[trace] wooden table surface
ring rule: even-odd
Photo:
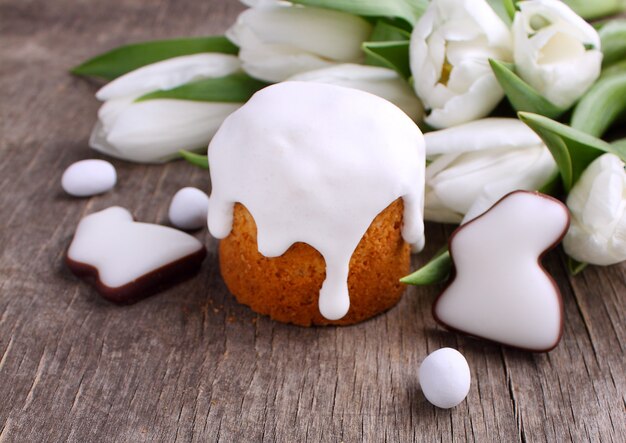
[[[565,328],[561,344],[549,354],[534,354],[508,349],[444,331],[433,320],[429,312],[438,288],[409,288],[399,306],[374,319],[352,327],[303,328],[275,323],[234,302],[219,275],[215,241],[204,231],[197,234],[208,244],[209,254],[199,277],[150,299],[125,308],[106,303],[65,268],[62,257],[80,217],[112,205],[125,206],[141,221],[164,223],[170,198],[181,186],[209,187],[208,173],[180,161],[162,166],[141,166],[114,160],[120,178],[114,191],[91,199],[71,199],[59,188],[62,171],[75,160],[98,157],[86,144],[99,105],[93,95],[98,85],[67,75],[67,69],[88,57],[125,42],[175,36],[221,33],[243,7],[233,0],[0,0],[0,441],[108,441],[340,442],[381,441],[624,441],[626,434],[626,264],[604,268],[591,267],[578,277],[568,277],[561,252],[550,253],[545,266],[555,277],[564,296]],[[438,410],[426,402],[418,387],[417,366],[428,353],[445,346],[457,348],[467,357],[473,378],[468,400],[452,410]],[[450,228],[429,224],[427,251],[414,261],[418,266],[442,244]]]

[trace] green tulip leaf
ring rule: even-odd
[[[616,154],[617,155],[622,159],[626,159],[626,138],[624,138],[611,142],[611,145]]]
[[[511,25],[516,11],[516,0],[487,0],[487,1],[491,7],[501,19],[503,22],[509,26]]]
[[[531,86],[526,83],[514,72],[514,65],[490,59],[489,62],[496,77],[511,104],[516,111],[529,112],[546,116],[550,118],[556,118],[563,114],[567,109],[560,108],[549,101]]]
[[[587,263],[579,262],[571,257],[567,256],[567,266],[569,271],[571,275],[576,275],[583,271],[588,265]]]
[[[397,18],[403,20],[410,25],[414,24],[424,12],[428,5],[428,0],[353,0],[349,1],[341,0],[292,0],[292,3],[300,4],[306,6],[340,11],[355,15],[370,17],[384,17]]]
[[[196,101],[211,102],[244,103],[257,91],[269,85],[268,84],[253,78],[243,73],[238,73],[227,76],[216,78],[210,78],[188,83],[178,87],[168,90],[161,90],[148,93],[136,99],[136,102],[155,99],[175,99]]]
[[[609,22],[603,25],[598,32],[601,40],[601,49],[603,53],[603,66],[608,66],[614,63],[626,59],[626,20],[622,19],[618,19]]]
[[[608,16],[624,11],[626,4],[621,0],[563,0],[563,2],[570,6],[578,15],[585,19],[590,20]]]
[[[571,126],[574,128],[597,137],[601,137],[612,124],[622,115],[626,112],[626,72],[619,74],[607,75],[599,80],[588,90],[575,107],[572,115]]]
[[[403,78],[408,79],[411,75],[409,60],[409,41],[403,41],[371,42],[364,42],[362,46],[367,58],[367,64],[386,67],[397,71]]]
[[[516,13],[518,9],[517,4],[517,0],[502,0],[502,4],[503,4],[508,16],[512,22]]]
[[[410,40],[411,33],[408,31],[385,19],[377,20],[369,40],[371,42],[405,41]]]
[[[178,151],[182,157],[188,162],[203,169],[209,169],[208,156],[199,154],[189,151],[183,150]]]
[[[557,170],[537,191],[543,194],[554,196],[558,196],[561,190],[560,186],[560,175]]]
[[[122,46],[88,60],[70,71],[75,75],[98,77],[108,80],[112,80],[124,74],[146,65],[174,57],[209,52],[214,52],[237,55],[239,48],[223,36],[184,38],[144,42]]]
[[[450,274],[452,267],[452,261],[447,246],[441,250],[425,265],[411,274],[400,279],[400,282],[407,284],[419,286],[435,284],[446,281]]]
[[[565,191],[569,192],[582,173],[592,161],[601,155],[608,152],[616,153],[616,150],[607,143],[600,139],[540,115],[520,111],[517,116],[540,136],[551,152],[559,169]]]
[[[598,81],[611,77],[626,74],[626,59],[615,63],[603,69],[599,78]]]

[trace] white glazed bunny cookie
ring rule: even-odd
[[[567,208],[558,200],[542,194],[524,191],[516,191],[507,195],[481,216],[458,228],[450,237],[450,251],[455,267],[455,274],[450,284],[437,299],[433,307],[433,314],[436,320],[448,328],[511,346],[539,352],[551,350],[558,344],[562,333],[562,300],[556,283],[540,264],[541,257],[561,240],[569,225],[569,214]]]
[[[192,236],[172,228],[153,224],[135,222],[129,211],[120,207],[112,207],[86,216],[80,222],[66,256],[66,262],[70,269],[77,275],[94,281],[97,291],[105,298],[118,304],[130,304],[162,290],[191,276],[197,272],[206,255],[206,250],[202,243]]]

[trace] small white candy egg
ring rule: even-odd
[[[454,407],[463,401],[469,392],[471,380],[470,370],[467,362],[463,355],[455,349],[449,348],[442,348],[428,355],[423,361],[419,369],[419,379],[421,388],[427,400],[437,407],[446,409]]]
[[[115,186],[117,178],[116,170],[112,164],[103,160],[91,159],[76,162],[69,166],[64,172],[62,178],[62,187],[65,192],[73,196],[80,197],[91,196],[109,191]]]
[[[199,189],[192,187],[186,187],[181,189],[174,195],[169,208],[169,218],[172,225],[181,229],[188,230],[198,229],[206,225],[207,221],[208,207],[209,199],[207,195]]]

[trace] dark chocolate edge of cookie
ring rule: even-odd
[[[148,273],[125,285],[113,288],[108,286],[101,282],[97,268],[84,263],[72,260],[66,252],[65,257],[65,263],[76,276],[84,279],[93,285],[102,297],[118,305],[127,305],[132,304],[166,290],[193,277],[199,271],[207,253],[206,249],[203,245],[199,250]]]

